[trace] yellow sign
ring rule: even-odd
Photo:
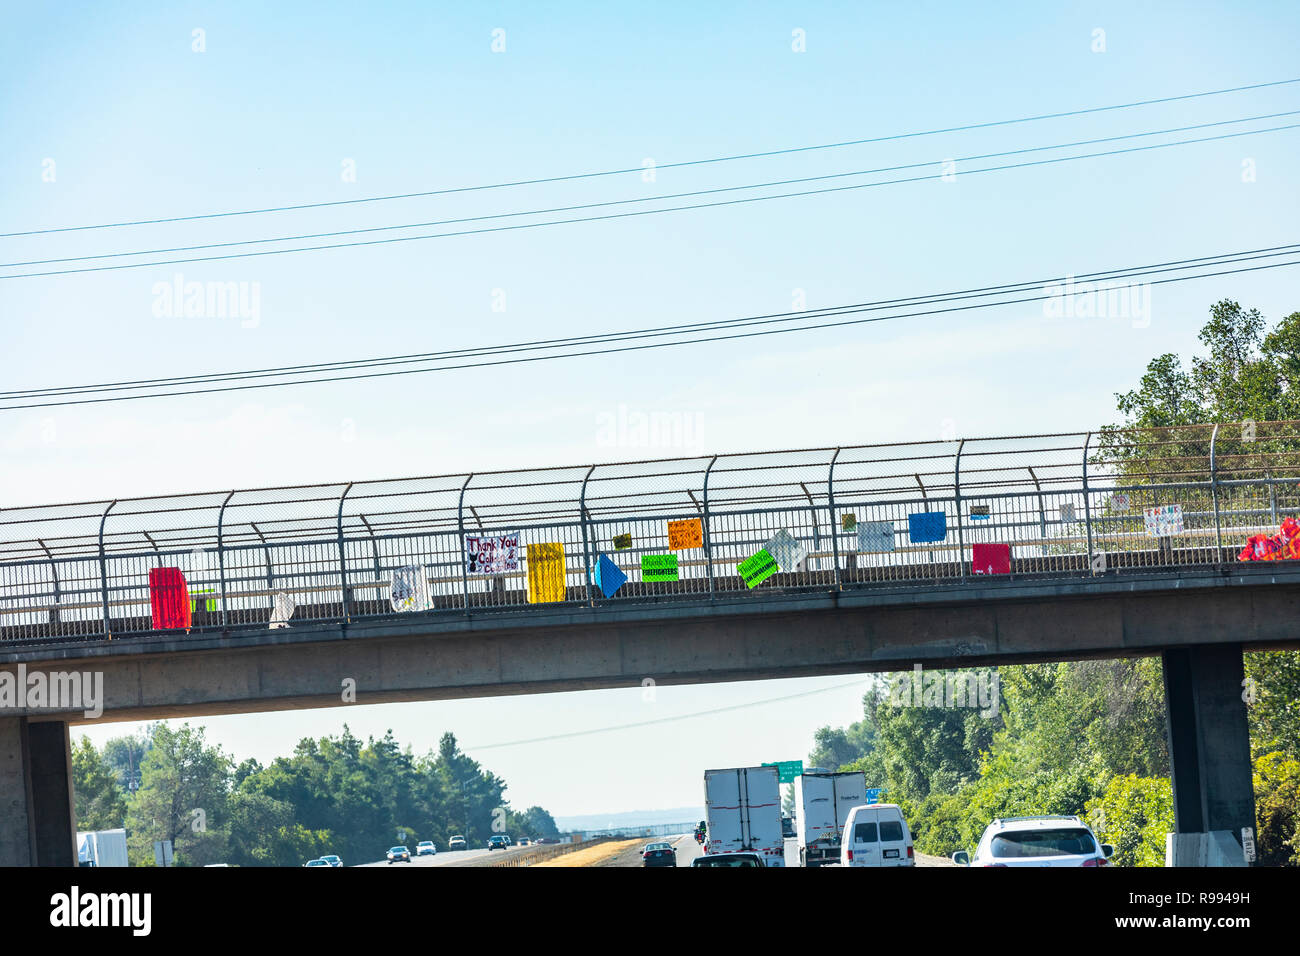
[[[699,548],[703,548],[703,533],[701,519],[691,519],[668,521],[669,550],[681,550]]]
[[[527,569],[528,599],[529,603],[544,603],[564,601],[566,596],[565,565],[565,554],[563,542],[527,544]]]

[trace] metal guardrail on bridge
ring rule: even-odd
[[[358,621],[406,614],[526,613],[540,605],[598,606],[687,599],[750,598],[771,592],[956,586],[984,573],[1074,578],[1230,564],[1250,534],[1275,531],[1282,517],[1300,511],[1300,422],[1252,422],[1159,429],[1114,428],[1084,433],[853,446],[116,500],[0,510],[0,646],[116,638],[156,631],[150,570],[176,567],[187,583],[195,631],[261,629],[281,623]]]

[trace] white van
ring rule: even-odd
[[[840,849],[840,865],[853,867],[880,866],[915,866],[912,835],[897,804],[874,804],[854,807],[847,817]]]

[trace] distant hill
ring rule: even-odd
[[[695,822],[704,818],[704,808],[700,806],[665,809],[633,811],[602,814],[592,814],[569,816],[556,816],[555,821],[561,831],[594,829],[602,827],[614,827],[644,825],[648,826],[684,822]]]

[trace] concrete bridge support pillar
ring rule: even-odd
[[[1255,827],[1255,811],[1246,705],[1242,697],[1244,672],[1241,644],[1218,644],[1168,650],[1162,653],[1176,833],[1172,834],[1167,846],[1167,865],[1199,865],[1246,866],[1241,841],[1243,827]]]
[[[34,722],[22,717],[0,717],[0,867],[23,866],[76,866],[77,855],[68,724],[56,721]]]

